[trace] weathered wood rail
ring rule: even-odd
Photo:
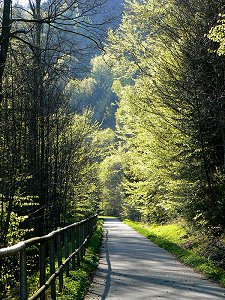
[[[97,225],[97,215],[96,215],[89,218],[52,232],[44,236],[34,238],[20,242],[15,245],[5,248],[0,249],[0,259],[8,256],[19,255],[20,265],[19,271],[20,275],[20,281],[19,300],[32,300],[39,299],[43,300],[47,299],[46,290],[50,288],[51,289],[50,293],[51,299],[56,300],[56,279],[58,276],[58,291],[62,293],[63,285],[63,271],[68,277],[70,269],[75,270],[76,266],[79,266],[81,260],[85,253],[85,248],[91,233]],[[29,248],[34,245],[38,246],[39,250],[39,288],[32,296],[28,297],[27,270],[27,253]],[[46,276],[48,264],[50,271],[48,277]]]

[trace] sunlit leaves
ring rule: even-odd
[[[211,29],[208,35],[209,38],[214,41],[218,43],[219,45],[216,51],[218,54],[219,55],[224,55],[225,53],[225,19],[225,15],[220,15],[220,19],[217,24],[212,28]]]
[[[208,30],[213,23],[221,6],[213,1],[175,1],[171,0],[159,1],[139,1],[131,0],[126,2],[121,26],[116,30],[110,32],[108,50],[112,57],[114,74],[116,78],[113,85],[114,90],[120,98],[120,104],[116,114],[117,120],[117,132],[124,159],[123,164],[124,175],[123,182],[124,203],[129,204],[126,208],[127,213],[131,207],[141,211],[141,216],[147,216],[151,212],[159,210],[167,215],[169,206],[174,213],[174,207],[180,202],[179,212],[185,206],[185,214],[189,214],[190,220],[199,209],[204,211],[203,215],[212,222],[214,217],[210,207],[217,197],[212,190],[218,191],[221,183],[214,181],[214,174],[217,164],[224,159],[220,158],[222,149],[220,129],[224,126],[224,115],[218,106],[223,97],[219,96],[219,82],[223,87],[222,69],[210,54],[207,48],[210,43],[207,37]],[[223,21],[211,30],[210,37],[221,44],[218,53],[222,54],[223,40]],[[220,116],[215,118],[215,113]],[[169,205],[164,205],[167,200]]]

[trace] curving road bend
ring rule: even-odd
[[[112,218],[105,220],[104,226],[106,234],[100,260],[99,266],[89,293],[84,300],[123,300],[134,300],[138,299],[143,300],[147,299],[176,300],[225,300],[225,290],[217,285],[207,280],[201,275],[195,272],[190,268],[183,265],[166,250],[160,248],[125,224],[116,219]]]

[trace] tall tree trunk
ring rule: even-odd
[[[35,53],[33,65],[34,66],[33,79],[33,88],[31,103],[30,126],[30,171],[33,177],[32,184],[32,193],[38,197],[39,208],[35,217],[37,221],[36,221],[34,225],[36,230],[36,234],[43,234],[45,231],[45,225],[46,202],[45,198],[46,194],[45,169],[45,131],[44,108],[43,85],[43,68],[42,64],[41,43],[41,36],[42,24],[39,22],[35,22],[35,32],[34,30],[35,37],[34,44],[35,46],[34,51]],[[33,11],[33,18],[37,20],[41,20],[41,0],[36,0],[36,5]]]
[[[10,34],[12,22],[11,19],[11,8],[12,0],[4,0],[3,12],[2,23],[2,28],[0,38],[0,104],[2,103],[3,97],[3,76],[9,47],[10,39]]]
[[[215,207],[215,199],[213,190],[210,176],[209,172],[207,159],[205,149],[205,144],[202,130],[201,117],[200,109],[199,105],[199,101],[197,97],[196,98],[196,104],[198,120],[198,128],[200,140],[200,144],[201,148],[203,162],[206,179],[207,184],[208,186],[209,196],[211,204],[211,208],[214,209]],[[195,94],[197,94],[196,91]]]

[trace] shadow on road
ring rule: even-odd
[[[105,300],[108,294],[110,289],[111,279],[111,273],[112,271],[110,259],[108,248],[108,230],[106,230],[105,246],[106,258],[108,268],[107,273],[105,285],[105,287],[101,300]]]

